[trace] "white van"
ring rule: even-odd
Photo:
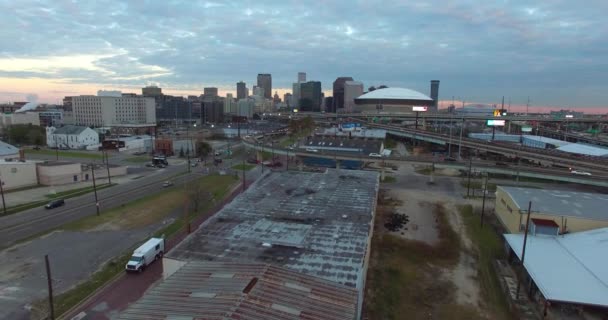
[[[151,238],[135,250],[132,256],[126,264],[125,269],[127,272],[132,271],[141,272],[150,264],[160,258],[162,258],[165,248],[165,242],[163,238]]]

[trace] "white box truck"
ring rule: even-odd
[[[151,238],[135,250],[132,256],[127,263],[125,268],[128,273],[130,271],[141,272],[150,264],[160,258],[162,258],[165,249],[165,245],[164,238]]]

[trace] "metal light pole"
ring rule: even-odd
[[[108,180],[108,184],[111,185],[111,177],[109,167],[109,158],[108,151],[104,148],[102,146],[102,151],[104,151],[106,161],[106,165]]]
[[[47,281],[49,297],[50,317],[51,320],[55,320],[54,310],[53,295],[52,284],[52,280],[50,266],[48,255],[45,255],[45,262],[47,277]]]
[[[4,182],[0,179],[0,193],[2,198],[3,208],[4,215],[8,214],[7,213],[7,211],[5,201],[3,189],[3,186]]]
[[[461,154],[462,142],[463,132],[465,124],[465,120],[463,116],[461,127],[460,130],[459,146],[458,149],[458,160],[462,159],[461,158]]]
[[[96,213],[98,217],[100,214],[99,204],[97,192],[96,188],[96,184],[94,170],[94,165],[95,164],[91,163],[91,168],[94,191],[95,199]]]
[[[472,164],[472,155],[469,160],[468,180],[467,187],[467,197],[469,197],[470,193],[471,174]]]
[[[480,219],[480,226],[483,227],[483,222],[485,207],[485,203],[487,191],[488,177],[489,177],[487,172],[486,171],[485,178],[485,179],[483,187],[483,196],[481,212]]]

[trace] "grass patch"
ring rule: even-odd
[[[255,168],[255,165],[249,164],[240,164],[232,166],[232,169],[239,170],[247,171],[252,169]]]
[[[293,136],[290,136],[285,139],[280,141],[279,145],[284,148],[290,146],[294,144],[298,141],[298,138]]]
[[[396,177],[392,176],[386,176],[385,175],[384,180],[380,181],[383,183],[395,183],[397,181]]]
[[[415,168],[415,172],[419,174],[428,175],[430,175],[433,171],[431,167],[425,167],[421,168]]]
[[[65,198],[64,199],[73,197],[81,195],[95,191],[93,186],[89,186],[87,187],[86,187],[75,189],[58,192],[54,194],[48,194],[44,196],[48,198],[51,199]],[[96,186],[97,191],[116,185],[117,184],[114,184],[110,185],[106,183],[107,184],[101,184]]]
[[[97,159],[101,159],[103,158],[101,154],[83,152],[71,151],[58,151],[59,157],[62,158],[78,158]],[[26,149],[25,152],[26,155],[47,155],[54,156],[58,155],[56,150],[41,149],[39,150],[30,149]]]
[[[150,161],[150,157],[142,156],[136,156],[134,157],[130,157],[125,159],[124,161],[132,163],[143,163],[148,162]]]
[[[461,247],[459,236],[452,230],[443,206],[438,204],[435,208],[439,229],[439,243],[433,246],[418,241],[408,240],[386,233],[383,229],[374,231],[371,248],[371,257],[366,288],[365,304],[364,311],[366,319],[403,319],[405,314],[410,319],[419,319],[428,318],[429,313],[435,312],[434,304],[446,303],[452,299],[454,289],[452,283],[447,280],[440,279],[437,275],[443,268],[455,265],[459,258]],[[390,210],[383,206],[377,212],[375,225],[377,229],[384,228],[384,222]]]
[[[483,188],[483,182],[479,180],[475,180],[471,179],[470,183],[470,187],[471,189],[475,189],[482,190]],[[487,190],[491,192],[497,191],[496,190],[497,185],[494,183],[488,183],[487,186]],[[468,186],[468,181],[467,179],[460,181],[461,186],[465,188],[469,187]]]
[[[504,249],[501,239],[491,224],[486,223],[482,229],[480,222],[480,218],[479,213],[474,213],[471,205],[459,206],[459,210],[465,225],[467,233],[473,244],[477,247],[478,255],[478,274],[481,288],[484,296],[484,300],[495,314],[504,315],[504,318],[508,318],[509,312],[505,295],[502,290],[495,270],[493,267],[493,261],[502,257]]]
[[[16,188],[14,189],[4,190],[4,194],[6,194],[10,193],[23,191],[30,190],[38,188],[45,187],[41,185],[33,185],[35,186],[31,186]]]
[[[273,153],[265,151],[261,151],[261,155],[263,160],[268,160],[272,159],[272,157]]]
[[[111,209],[103,212],[98,216],[90,216],[67,224],[61,227],[61,229],[75,231],[91,230],[101,225],[109,224],[113,227],[117,227],[129,229],[146,226],[160,221],[166,216],[177,210],[190,200],[190,194],[178,185],[159,192],[136,200],[118,208]],[[211,194],[211,199],[218,199],[224,196],[237,179],[232,175],[210,175],[196,180],[188,184],[188,189],[193,190],[195,187],[189,184],[197,182],[199,190],[203,190]],[[210,206],[212,201],[208,201]],[[202,205],[202,210],[206,205]]]
[[[397,146],[397,142],[394,140],[390,138],[386,138],[384,142],[385,148],[392,149],[396,148]]]

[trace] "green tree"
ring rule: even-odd
[[[206,142],[202,141],[198,141],[196,145],[196,156],[199,157],[206,157],[212,150],[212,149],[211,145]]]

